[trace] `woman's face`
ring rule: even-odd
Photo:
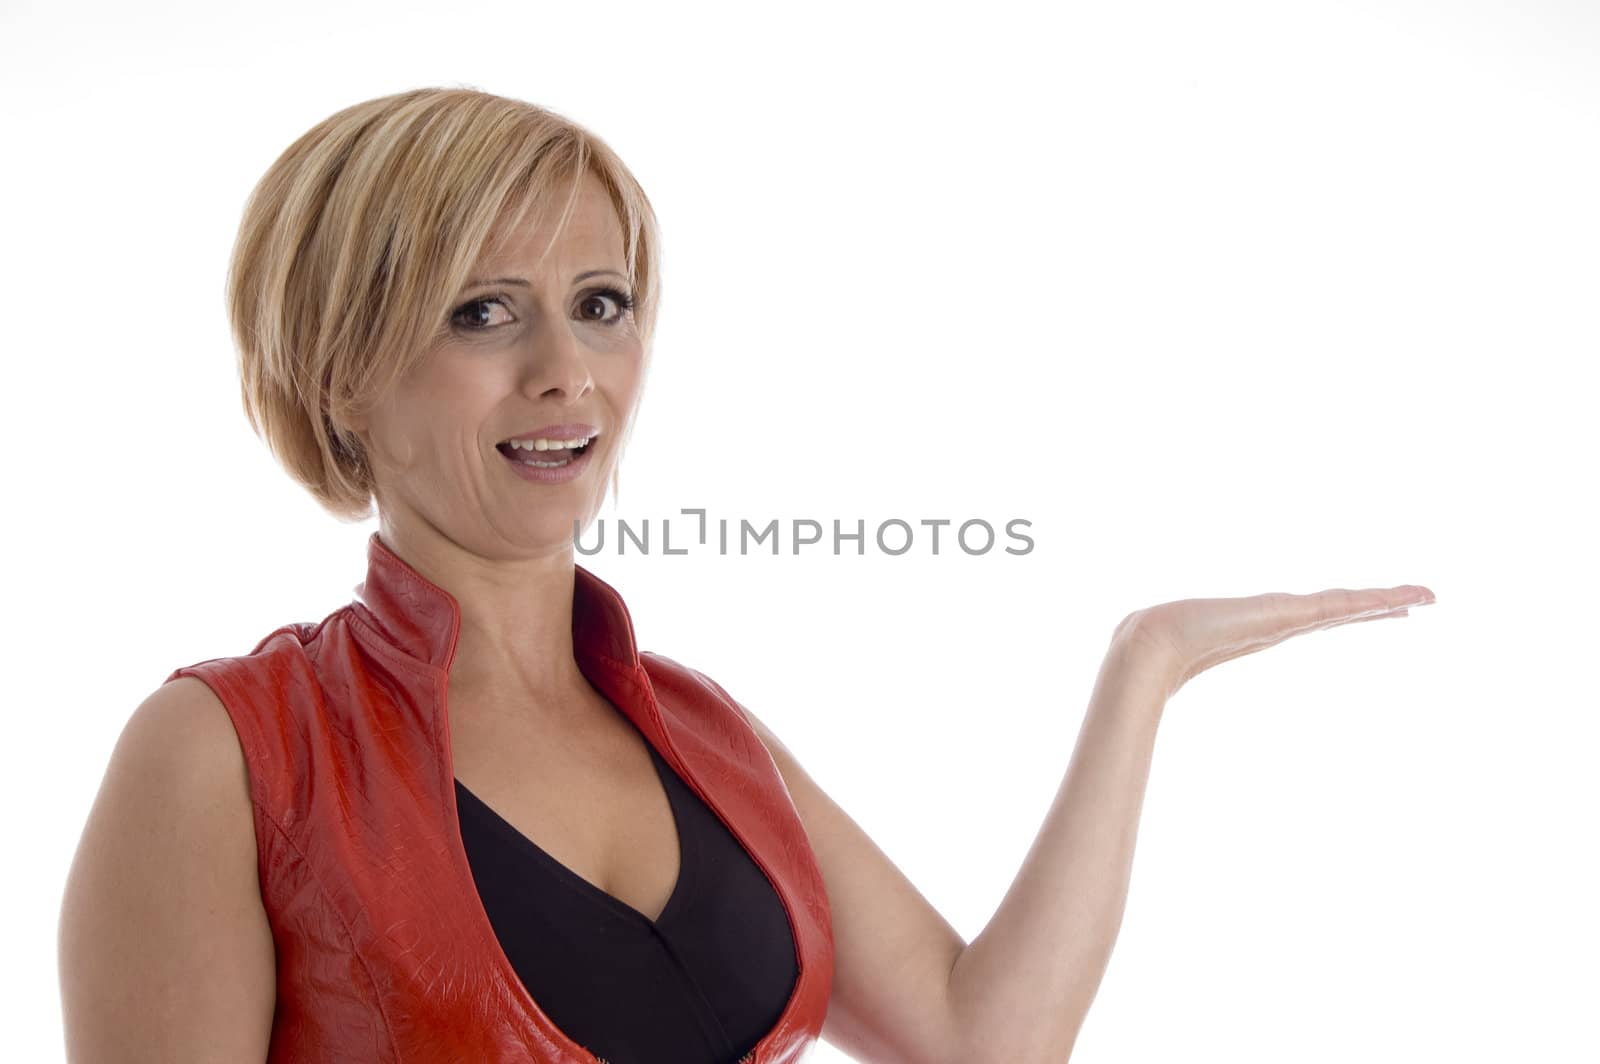
[[[373,463],[382,523],[407,525],[419,520],[473,551],[492,556],[506,547],[563,550],[571,545],[575,522],[586,527],[602,505],[621,432],[637,396],[644,348],[627,304],[632,294],[625,272],[623,230],[599,181],[587,173],[571,218],[541,265],[538,259],[554,225],[503,234],[470,274],[470,283],[453,302],[448,334],[385,402],[356,425]],[[580,423],[599,433],[571,469],[532,469],[524,476],[514,461],[559,462],[574,452],[501,448],[502,441],[532,433],[574,438],[573,432],[541,433],[546,426]]]

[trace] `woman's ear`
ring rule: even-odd
[[[355,444],[365,449],[368,443],[367,435],[369,427],[367,419],[363,416],[358,414],[350,414],[337,423],[329,418],[329,426],[335,436],[341,438],[346,445]]]
[[[362,458],[368,451],[366,435],[367,425],[365,418],[358,415],[351,415],[338,422],[330,416],[324,416],[325,426],[335,450],[358,459]]]

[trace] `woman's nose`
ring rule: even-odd
[[[579,398],[592,388],[593,382],[588,363],[588,352],[570,328],[558,321],[547,328],[531,330],[523,385],[530,395],[536,398],[558,391],[569,400]]]

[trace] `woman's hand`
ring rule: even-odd
[[[1251,597],[1178,600],[1131,612],[1116,628],[1112,641],[1113,649],[1130,652],[1147,662],[1154,660],[1166,679],[1168,698],[1193,677],[1223,661],[1272,646],[1295,634],[1351,623],[1407,615],[1408,607],[1434,603],[1434,594],[1421,585],[1404,585],[1387,589],[1334,589],[1308,594],[1270,593]]]

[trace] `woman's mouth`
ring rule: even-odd
[[[509,459],[516,462],[537,468],[557,468],[570,464],[576,459],[586,453],[593,442],[592,438],[576,447],[564,447],[541,449],[531,449],[526,446],[515,446],[509,442],[498,444],[497,449]]]
[[[540,439],[536,442],[531,440],[506,441],[496,445],[501,454],[506,458],[513,473],[525,481],[550,484],[566,482],[580,476],[590,463],[595,436],[564,441]]]

